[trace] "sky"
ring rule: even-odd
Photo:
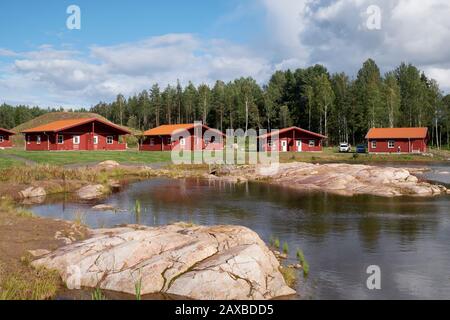
[[[150,88],[155,81],[164,87],[177,81],[212,84],[217,80],[230,81],[239,77],[253,77],[261,84],[267,83],[273,71],[301,68],[319,63],[324,65],[332,72],[345,72],[354,77],[366,58],[374,58],[383,73],[395,69],[401,62],[414,63],[430,77],[438,81],[443,92],[450,93],[450,0],[189,0],[130,0],[126,1],[86,0],[42,0],[38,1],[2,0],[0,4],[0,103],[38,105],[44,107],[88,108],[101,101],[112,101],[119,92],[128,96]],[[80,29],[69,29],[66,22],[72,15],[66,11],[71,4],[80,8]]]

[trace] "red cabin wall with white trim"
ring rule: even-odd
[[[13,145],[10,134],[6,133],[0,131],[0,148],[11,148]]]
[[[92,123],[88,123],[56,133],[25,133],[25,147],[27,151],[76,151],[99,150],[114,150],[119,151],[128,149],[124,141],[124,137],[117,133],[118,131],[102,123],[96,123],[93,127]],[[79,136],[80,140],[79,144],[74,144],[73,137],[75,136]],[[63,143],[58,143],[57,138],[58,134],[63,136]],[[112,144],[107,144],[107,137],[112,136]],[[94,145],[94,136],[98,136],[98,143]],[[40,136],[41,140],[39,144],[37,136]]]
[[[171,141],[171,135],[157,136],[148,136],[144,138],[139,147],[139,151],[170,151],[176,148],[184,150],[194,150],[196,144],[195,143],[194,128],[190,128],[192,129],[187,130],[191,136],[185,138],[185,145],[183,146],[180,145],[180,139],[174,140],[176,141]],[[201,149],[214,150],[223,150],[223,141],[219,142],[212,142],[206,143],[203,139],[197,144],[201,145]],[[204,127],[202,130],[202,137],[206,130]],[[180,137],[182,136],[180,133]]]
[[[405,139],[368,139],[368,147],[369,153],[399,153],[397,152],[404,153],[422,153],[427,152],[427,139],[409,139],[411,140]],[[389,149],[389,141],[394,141],[394,147]],[[376,148],[373,148],[372,141],[376,141]],[[400,146],[400,151],[398,150]]]
[[[286,152],[320,152],[323,150],[322,143],[323,139],[303,132],[296,132],[294,137],[292,130],[291,131],[283,132],[279,135],[279,139],[276,146],[274,142],[272,146],[269,146],[270,137],[266,138],[268,143],[263,144],[263,151],[269,151],[278,150],[279,152],[283,152],[282,142],[286,140],[287,148]],[[297,141],[301,142],[301,151],[297,146]],[[310,146],[309,141],[314,141],[314,145]]]

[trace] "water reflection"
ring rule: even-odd
[[[448,245],[450,241],[450,201],[448,196],[427,199],[413,198],[386,198],[366,196],[346,197],[320,193],[299,192],[291,189],[268,185],[264,183],[232,184],[218,181],[154,179],[129,185],[126,189],[113,195],[104,202],[84,203],[74,203],[72,199],[47,199],[46,203],[32,207],[36,214],[64,219],[74,219],[77,211],[85,211],[86,223],[93,227],[103,227],[138,222],[148,225],[158,225],[181,221],[210,225],[217,224],[237,224],[249,227],[255,231],[267,242],[271,236],[279,237],[282,242],[287,241],[291,250],[289,263],[295,262],[295,249],[302,248],[311,266],[311,277],[298,283],[299,298],[361,299],[420,298],[450,298],[450,257]],[[383,276],[382,290],[378,292],[369,291],[365,287],[367,265],[376,264],[381,267]],[[92,211],[91,206],[103,203],[125,210],[117,212],[104,212]],[[138,218],[133,211],[136,199],[141,203],[141,213]],[[420,291],[413,288],[420,286]]]

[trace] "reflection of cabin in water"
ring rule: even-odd
[[[192,150],[197,149],[218,150],[222,150],[224,137],[223,133],[216,129],[212,129],[205,125],[192,123],[190,124],[185,124],[163,125],[153,128],[144,132],[144,138],[140,145],[140,151],[170,151],[176,148],[180,150]],[[208,130],[209,133],[205,134]]]
[[[122,135],[126,135],[131,133],[130,131],[103,119],[95,118],[82,118],[80,119],[72,119],[55,121],[50,123],[26,130],[22,131],[25,136],[25,146],[27,151],[37,151],[90,150],[126,150],[127,146]]]
[[[290,127],[268,133],[259,137],[259,139],[267,139],[267,142],[263,141],[263,146],[262,144],[263,151],[273,151],[277,150],[280,152],[318,152],[322,151],[323,141],[328,138],[326,136],[296,127]],[[278,139],[274,139],[278,133]]]

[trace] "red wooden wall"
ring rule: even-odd
[[[411,140],[405,139],[370,139],[368,143],[368,149],[370,153],[404,153],[423,152],[427,152],[427,139],[409,139]],[[389,140],[394,141],[394,148],[389,148]],[[376,148],[372,148],[372,141],[376,141]],[[398,150],[400,146],[400,151]]]
[[[51,133],[47,134],[41,133],[29,133],[25,134],[25,142],[26,150],[31,151],[68,151],[103,150],[126,150],[127,146],[123,138],[116,129],[101,123],[96,122],[94,126],[90,123],[86,124],[56,133]],[[80,144],[73,144],[73,136],[80,136]],[[57,143],[57,135],[63,135],[63,143]],[[112,144],[107,144],[107,137],[112,135],[113,139]],[[94,136],[98,136],[98,143],[94,145]],[[39,144],[37,136],[41,136],[41,141]]]

